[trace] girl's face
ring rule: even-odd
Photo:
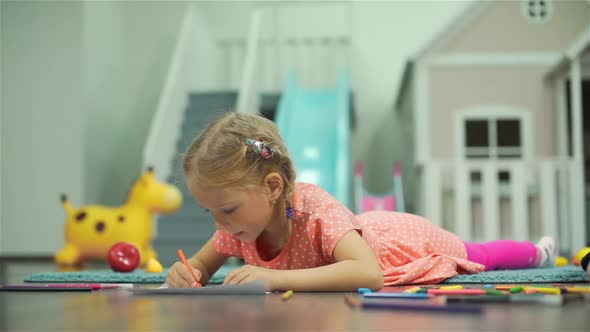
[[[193,181],[188,185],[191,192],[195,199],[197,204],[210,212],[215,221],[216,228],[219,230],[224,230],[234,235],[244,242],[254,242],[258,237],[270,223],[273,207],[273,203],[268,193],[264,188],[231,189],[215,188],[201,186]]]

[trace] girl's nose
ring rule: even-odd
[[[215,222],[216,228],[219,230],[223,230],[227,231],[229,228],[229,224],[218,220],[216,218]]]

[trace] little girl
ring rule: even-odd
[[[214,219],[217,230],[210,240],[188,261],[202,284],[207,284],[208,280],[230,256],[242,257],[247,264],[228,273],[224,281],[227,286],[260,280],[264,281],[267,290],[322,291],[352,291],[362,287],[378,290],[384,286],[418,283],[437,283],[459,274],[475,273],[485,270],[505,268],[523,268],[551,264],[554,260],[557,248],[554,240],[546,236],[537,244],[504,240],[480,244],[463,242],[455,235],[416,215],[393,212],[368,212],[357,216],[324,190],[312,184],[295,183],[295,171],[287,150],[274,123],[260,116],[230,112],[211,123],[189,147],[183,160],[183,166],[188,186],[198,205],[209,211]],[[171,287],[194,287],[196,283],[192,275],[180,261],[169,268],[166,282]]]

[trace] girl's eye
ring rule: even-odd
[[[229,209],[223,209],[223,212],[226,214],[230,214],[234,212],[237,208],[231,208]]]

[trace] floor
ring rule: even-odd
[[[296,293],[287,301],[282,300],[280,294],[270,294],[263,296],[161,296],[154,297],[134,296],[124,291],[100,291],[89,293],[78,293],[0,292],[0,331],[111,331],[120,330],[197,331],[220,330],[240,331],[291,330],[305,331],[340,330],[366,331],[375,330],[432,331],[588,331],[588,317],[590,313],[590,300],[583,300],[558,307],[539,304],[485,304],[483,314],[431,313],[408,311],[361,310],[349,307],[344,300],[345,293]],[[20,283],[25,276],[32,272],[55,271],[52,262],[40,260],[0,260],[0,283]]]

